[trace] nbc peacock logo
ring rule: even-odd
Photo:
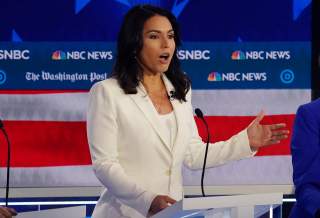
[[[57,50],[53,52],[52,55],[52,60],[66,60],[66,53],[60,50]]]
[[[222,81],[222,78],[220,73],[216,72],[211,72],[208,76],[208,80],[209,82]]]
[[[232,60],[245,60],[246,59],[245,56],[244,52],[240,51],[242,50],[236,50],[238,51],[233,51],[231,57]]]

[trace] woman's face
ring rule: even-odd
[[[169,65],[171,61],[175,49],[174,32],[171,25],[170,21],[166,17],[157,15],[150,18],[145,22],[143,30],[143,46],[139,56],[139,60],[142,66],[143,72],[145,74],[151,74],[153,75],[162,73],[168,70]]]

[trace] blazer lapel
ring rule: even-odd
[[[170,152],[171,150],[170,142],[165,139],[164,134],[164,128],[160,121],[159,116],[158,118],[158,113],[153,105],[151,100],[148,96],[146,91],[141,82],[137,88],[138,93],[136,94],[128,95],[131,97],[138,107],[142,112],[142,113],[147,119],[165,146]]]

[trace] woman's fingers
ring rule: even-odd
[[[270,129],[273,130],[274,130],[286,127],[286,124],[284,123],[277,123],[279,124],[274,124],[270,125]]]
[[[288,135],[290,131],[288,130],[278,130],[276,131],[272,131],[272,136],[279,136]]]
[[[164,195],[159,195],[155,197],[155,198],[151,204],[149,211],[152,214],[158,213],[160,211],[168,207],[176,202],[175,200],[168,196]]]
[[[169,206],[167,202],[163,199],[162,199],[161,203],[160,201],[158,212],[168,207]]]
[[[254,120],[253,123],[255,123],[259,124],[260,122],[264,117],[265,116],[264,111],[260,111],[259,113]]]
[[[176,203],[176,200],[175,200],[168,196],[166,196],[166,199],[167,203],[173,204]]]
[[[265,141],[264,145],[268,145],[277,144],[281,142],[281,140],[288,138],[288,136],[286,135],[279,135],[277,136],[273,136]]]
[[[288,136],[286,135],[276,135],[278,136],[273,136],[272,135],[271,140],[280,140],[288,138]]]

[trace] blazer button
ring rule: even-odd
[[[171,174],[171,170],[167,170],[166,173],[167,176],[170,176]]]

